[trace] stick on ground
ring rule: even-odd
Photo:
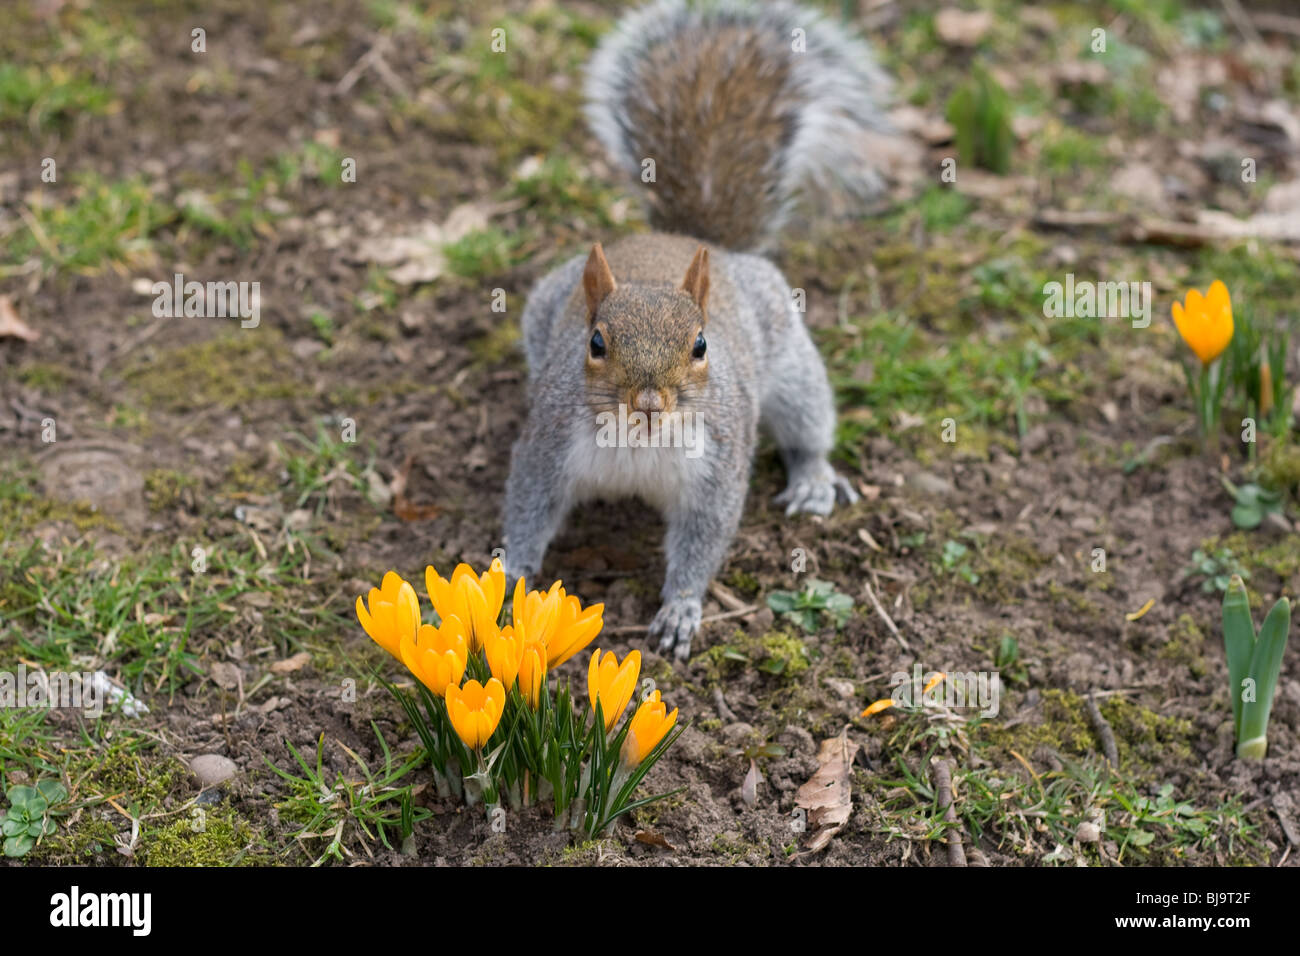
[[[1112,729],[1101,713],[1095,701],[1093,690],[1090,688],[1086,701],[1089,717],[1093,727],[1102,744],[1103,752],[1108,763],[1114,768],[1118,769],[1119,762],[1116,744]]]

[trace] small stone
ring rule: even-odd
[[[1084,821],[1078,826],[1075,836],[1080,843],[1095,843],[1099,842],[1101,834],[1100,828],[1095,822],[1089,821]]]
[[[218,785],[234,776],[238,770],[237,765],[227,757],[215,754],[202,754],[192,759],[190,763],[190,769],[198,778],[204,788]]]
[[[909,475],[907,479],[908,484],[924,493],[939,496],[944,496],[952,494],[954,490],[952,484],[945,479],[930,472],[920,471]]]
[[[738,745],[746,741],[753,734],[753,728],[750,724],[742,722],[736,722],[726,725],[722,730],[722,735],[727,742],[734,745]]]

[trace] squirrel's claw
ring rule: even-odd
[[[777,505],[786,505],[785,515],[790,516],[803,512],[825,516],[830,514],[836,502],[852,505],[859,497],[847,480],[827,467],[824,473],[792,481],[788,487],[773,499]]]
[[[700,599],[686,598],[676,598],[661,607],[649,626],[649,635],[660,637],[659,650],[661,654],[671,653],[679,660],[689,660],[691,642],[700,625],[702,614],[702,605]]]

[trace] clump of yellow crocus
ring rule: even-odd
[[[432,604],[441,619],[450,616],[460,617],[468,629],[471,653],[476,653],[482,648],[487,637],[496,633],[498,617],[504,600],[505,588],[505,573],[500,559],[494,559],[489,569],[479,577],[468,564],[462,563],[455,568],[450,580],[443,579],[432,566],[426,567],[426,587]]]
[[[468,656],[468,642],[464,624],[456,616],[448,616],[436,627],[422,624],[414,638],[403,636],[400,646],[400,659],[415,676],[436,695],[443,696],[448,686],[459,683],[465,672]]]
[[[632,769],[639,765],[675,725],[679,709],[674,709],[670,714],[666,713],[666,706],[661,700],[659,691],[655,690],[638,708],[631,719],[620,757],[625,767]]]
[[[640,672],[641,656],[639,650],[631,650],[620,665],[614,652],[608,652],[602,660],[600,648],[592,654],[589,666],[588,685],[590,701],[593,711],[598,700],[601,706],[606,732],[618,721],[630,700]]]
[[[396,658],[402,659],[400,645],[403,638],[414,639],[420,626],[420,612],[418,600],[412,586],[393,571],[389,571],[383,577],[380,588],[371,588],[368,597],[369,611],[360,596],[356,599],[356,614],[364,630],[372,639]]]
[[[448,716],[456,732],[466,746],[478,751],[484,747],[496,729],[505,706],[506,692],[500,681],[494,677],[484,685],[472,679],[462,687],[452,684],[447,685],[445,696]]]
[[[1180,335],[1205,367],[1224,353],[1233,336],[1234,326],[1231,302],[1228,290],[1222,281],[1215,279],[1204,296],[1196,289],[1189,290],[1185,297],[1185,304],[1175,301],[1172,305],[1173,320]]]

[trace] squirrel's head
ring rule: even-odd
[[[705,332],[709,276],[708,250],[702,245],[697,249],[679,288],[667,284],[617,283],[599,243],[593,246],[582,276],[589,324],[585,347],[588,401],[595,411],[616,411],[621,403],[630,411],[669,413],[703,401],[703,391],[708,379],[708,349]]]

